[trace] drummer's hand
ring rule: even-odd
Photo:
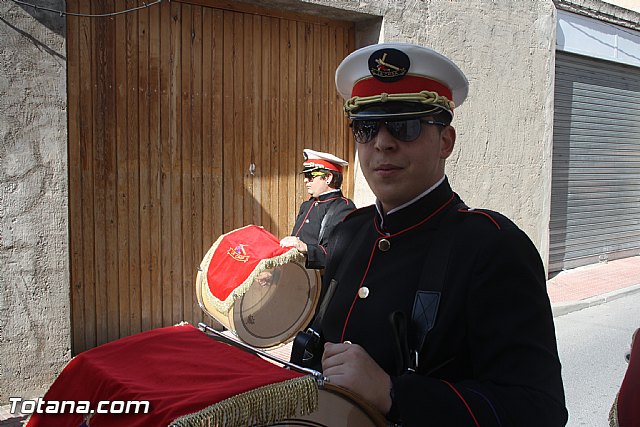
[[[343,344],[325,343],[322,360],[323,374],[329,379],[329,383],[343,387],[359,395],[371,403],[386,415],[391,408],[391,398],[390,394],[391,380],[389,376],[371,357],[362,347],[356,344]]]
[[[287,236],[282,239],[281,238],[280,245],[282,247],[295,247],[299,252],[307,254],[307,245],[298,238],[294,236]]]

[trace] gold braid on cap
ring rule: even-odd
[[[450,111],[454,109],[455,103],[444,96],[440,96],[437,92],[429,91],[425,90],[417,93],[408,93],[390,94],[384,93],[377,95],[362,97],[355,96],[347,100],[344,105],[344,109],[346,113],[350,113],[368,105],[381,102],[406,101],[418,102],[424,104],[438,105]]]

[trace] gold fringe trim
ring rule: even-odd
[[[617,408],[618,394],[616,394],[616,396],[612,405],[610,409],[608,419],[609,423],[609,427],[619,427],[618,414]]]
[[[171,423],[169,427],[214,427],[259,426],[270,425],[276,422],[299,415],[306,415],[317,410],[318,406],[318,388],[317,381],[312,377],[307,375],[274,384],[270,384],[226,399],[195,413],[186,415],[178,418]]]
[[[441,106],[449,110],[453,110],[455,106],[454,102],[444,96],[440,96],[437,92],[429,91],[422,91],[417,93],[407,93],[391,94],[383,93],[379,95],[364,97],[353,97],[347,100],[344,105],[344,109],[346,113],[350,113],[361,108],[374,103],[385,102],[411,101],[426,104],[433,104]]]
[[[237,287],[232,291],[226,299],[220,300],[211,293],[208,282],[207,275],[209,265],[216,250],[224,237],[232,232],[222,235],[216,240],[203,259],[200,266],[201,273],[197,277],[197,281],[196,285],[200,290],[206,306],[211,306],[224,315],[226,315],[236,300],[244,295],[259,274],[266,270],[292,262],[302,262],[305,258],[303,254],[293,247],[288,251],[278,256],[260,261],[249,276]],[[249,225],[239,229],[250,227],[253,225]]]

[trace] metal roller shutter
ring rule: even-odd
[[[602,261],[640,254],[640,68],[558,52],[556,64],[555,107],[553,149],[549,271],[552,272]]]

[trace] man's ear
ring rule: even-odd
[[[325,180],[328,186],[332,181],[333,179],[333,174],[331,173],[329,173],[325,175]]]
[[[456,139],[456,135],[455,128],[450,125],[441,130],[440,137],[441,148],[440,151],[440,159],[447,159],[451,154],[454,148]]]

